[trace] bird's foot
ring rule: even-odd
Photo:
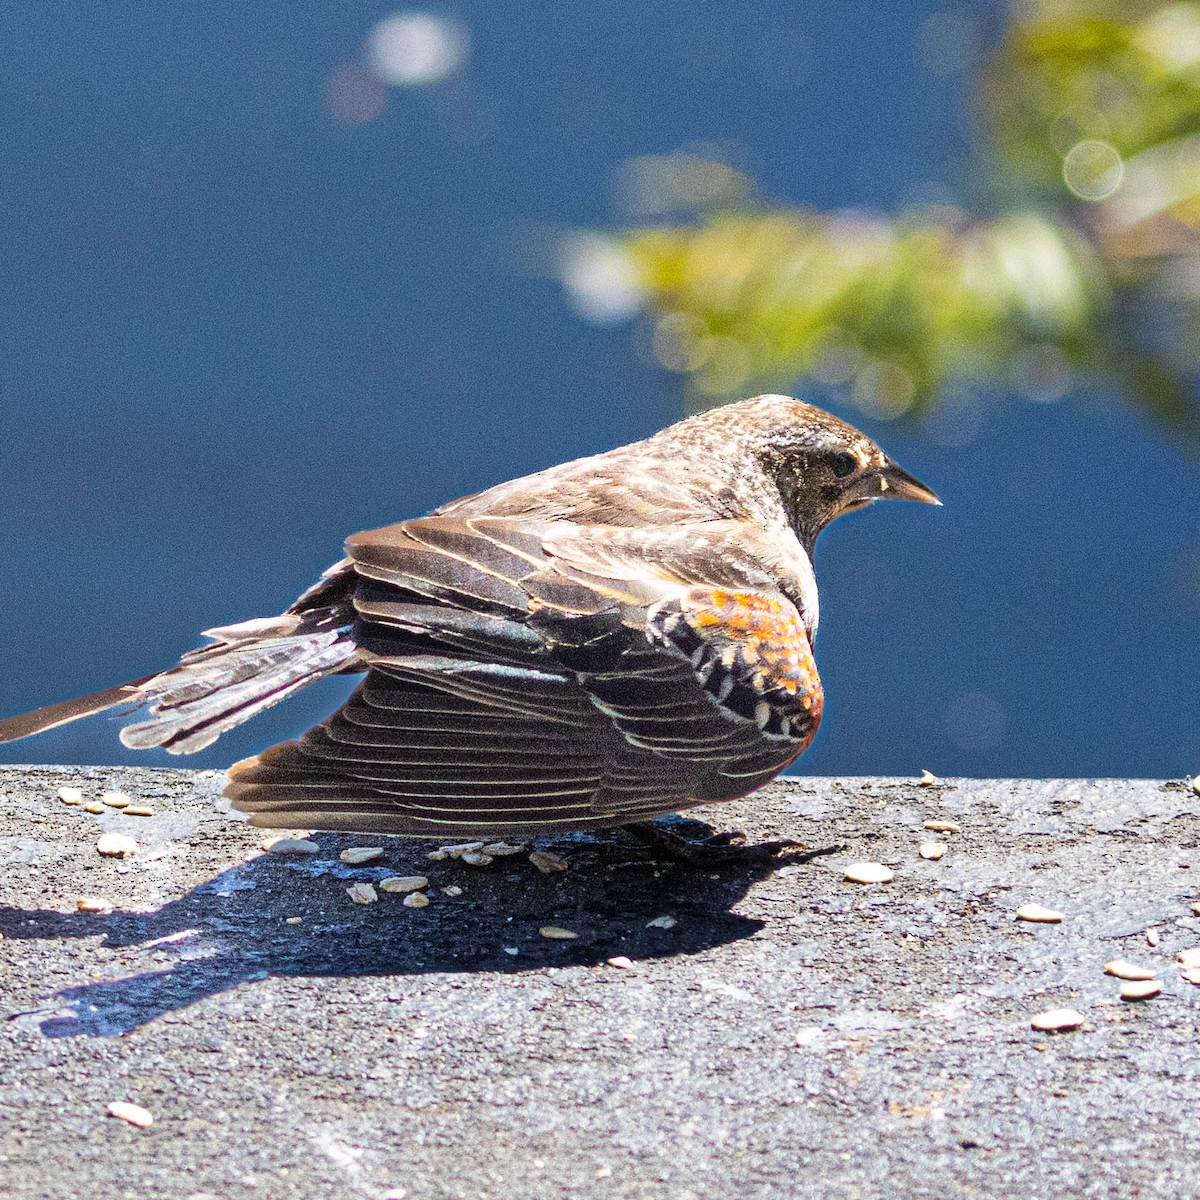
[[[745,834],[740,831],[723,832],[699,842],[693,842],[653,822],[638,822],[622,826],[627,831],[671,860],[693,866],[717,866],[729,864],[771,862],[781,854],[799,848],[801,853],[788,853],[789,862],[804,862],[845,849],[838,845],[805,851],[802,844],[790,838],[746,845]]]

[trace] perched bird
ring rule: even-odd
[[[823,693],[811,650],[819,618],[812,555],[819,532],[836,517],[885,497],[939,504],[937,497],[855,428],[816,407],[780,395],[765,395],[693,416],[645,440],[549,469],[446,504],[428,516],[351,536],[345,557],[281,615],[206,631],[212,641],[161,673],[0,722],[2,743],[126,703],[146,712],[120,732],[125,746],[191,753],[309,683],[334,673],[366,673],[346,703],[320,726],[231,767],[226,794],[255,824],[428,837],[515,837],[626,825],[642,830],[657,816],[746,795],[784,769],[810,744],[822,716]]]

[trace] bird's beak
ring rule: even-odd
[[[940,506],[942,502],[932,490],[888,458],[882,471],[878,473],[879,498],[905,500],[936,505]]]

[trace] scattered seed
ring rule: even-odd
[[[606,961],[609,966],[619,969],[625,970],[632,969],[634,965],[633,961],[625,955],[618,955],[608,958]]]
[[[1192,790],[1198,795],[1200,795],[1200,775],[1191,778],[1190,783]]]
[[[428,906],[430,902],[428,897],[424,892],[416,891],[405,895],[403,902],[404,906],[412,908],[422,908]]]
[[[354,903],[361,904],[375,903],[378,899],[377,892],[371,884],[363,882],[356,882],[345,890]]]
[[[1160,994],[1163,988],[1161,981],[1154,979],[1123,982],[1120,988],[1121,999],[1128,1001],[1137,1001],[1152,998]]]
[[[311,840],[300,838],[286,838],[266,839],[262,844],[264,850],[270,853],[278,855],[313,855],[319,852],[319,846]]]
[[[493,857],[504,857],[519,854],[524,852],[526,846],[518,844],[514,845],[502,841],[483,845],[482,852]]]
[[[1048,923],[1052,924],[1061,923],[1064,919],[1064,914],[1036,903],[1021,905],[1016,911],[1016,919],[1034,923]]]
[[[939,782],[939,778],[927,769],[922,769],[919,781],[920,785],[927,786],[933,785]]]
[[[947,843],[942,842],[925,842],[920,845],[918,851],[919,855],[923,859],[934,861],[940,860],[944,856],[948,849]]]
[[[533,851],[528,857],[530,862],[542,873],[548,874],[565,872],[568,868],[568,861],[563,857],[550,851]]]
[[[646,928],[653,928],[670,929],[676,926],[678,923],[677,919],[670,915],[663,915],[653,919],[646,923]]]
[[[844,877],[847,881],[863,884],[889,883],[894,879],[894,871],[880,863],[862,862],[857,862],[849,865],[845,868]]]
[[[1085,1018],[1083,1014],[1075,1010],[1063,1008],[1044,1011],[1033,1016],[1030,1022],[1033,1029],[1043,1032],[1063,1032],[1076,1029],[1084,1024]]]
[[[138,845],[135,840],[123,834],[113,833],[106,833],[101,835],[96,844],[96,850],[102,855],[116,857],[125,857],[135,855],[138,850]]]
[[[148,817],[154,816],[154,811],[151,807],[145,806],[128,806],[123,810],[125,815]]]
[[[1147,981],[1155,979],[1155,971],[1124,960],[1113,960],[1105,964],[1105,973],[1120,979],[1128,981]]]
[[[822,1034],[822,1028],[814,1026],[802,1029],[795,1035],[795,1045],[799,1047],[805,1047],[812,1044]]]
[[[390,893],[407,893],[423,889],[428,886],[428,879],[424,876],[397,876],[386,878],[380,881],[378,886],[383,891]]]
[[[950,833],[961,833],[961,827],[954,822],[937,820],[927,820],[923,822],[923,828],[931,832]]]
[[[57,789],[57,797],[65,804],[74,806],[83,804],[83,793],[82,789],[76,786],[62,786]]]
[[[105,806],[115,808],[124,808],[130,805],[132,801],[128,795],[118,791],[105,791],[101,797],[101,803]]]
[[[519,947],[503,947],[503,952],[511,956],[519,956]]]
[[[92,814],[99,814],[104,812],[104,806],[99,802],[94,801],[86,803],[83,807],[85,812]]]
[[[302,917],[294,916],[286,919],[285,923],[292,925],[296,925],[302,923]]]
[[[1193,967],[1182,971],[1181,976],[1184,980],[1190,984],[1196,985],[1200,985],[1200,967]]]
[[[442,894],[452,898],[456,898],[463,895],[463,890],[460,886],[454,885],[450,885],[441,889]]]
[[[123,1101],[115,1101],[108,1104],[106,1110],[108,1116],[123,1120],[132,1125],[139,1128],[147,1128],[151,1126],[154,1119],[152,1114],[146,1109],[139,1105]]]
[[[1182,970],[1187,970],[1200,968],[1200,947],[1194,947],[1182,950],[1178,953],[1177,960]]]
[[[77,910],[83,912],[108,914],[112,912],[114,907],[111,901],[101,897],[91,896],[79,896],[75,901]]]
[[[465,853],[477,852],[483,849],[485,843],[482,841],[474,841],[455,845],[449,845],[441,848],[450,856],[457,857]]]
[[[480,866],[485,866],[489,865],[494,861],[492,856],[481,851],[467,851],[462,853],[459,857],[461,861],[469,865]]]
[[[1159,944],[1159,930],[1155,927],[1151,926],[1146,929],[1145,934],[1145,938],[1148,945],[1152,948],[1156,948]]]
[[[1200,902],[1193,902],[1191,906],[1194,915],[1200,916]]]
[[[577,933],[566,928],[550,925],[539,927],[539,935],[545,938],[552,940],[573,940],[579,937]]]
[[[381,847],[352,847],[344,850],[340,853],[339,857],[342,862],[351,865],[360,865],[374,861],[383,856],[385,850]]]
[[[426,856],[429,861],[443,861],[449,858],[449,854],[444,850],[439,849],[428,852]]]

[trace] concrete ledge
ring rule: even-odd
[[[1176,952],[1200,944],[1200,796],[1182,785],[1142,781],[950,781],[798,779],[705,815],[717,828],[743,827],[754,840],[786,834],[848,851],[808,865],[695,871],[659,861],[623,835],[547,841],[571,869],[543,876],[521,855],[480,867],[426,858],[430,843],[390,842],[380,863],[350,868],[338,852],[373,839],[317,834],[318,855],[293,860],[260,853],[261,834],[219,810],[215,773],[33,767],[0,770],[0,1010],[0,1193],[12,1200],[98,1196],[410,1197],[814,1197],[1193,1194],[1200,1147],[1199,989],[1180,978]],[[56,799],[57,785],[123,789],[157,815],[89,814]],[[396,893],[355,905],[346,887],[393,874],[428,875],[430,906],[408,909]],[[1103,964],[1118,957],[1155,967],[1165,987],[1159,998],[1128,1004]],[[1087,1022],[1075,1033],[1035,1034],[1029,1016],[1060,1005],[1080,1009]],[[844,865],[859,858],[893,866],[894,883],[864,887],[843,881]],[[100,857],[94,846],[102,831],[128,832],[141,848],[127,861]],[[147,1131],[104,1116],[110,1100],[136,1101],[155,1115]],[[1062,911],[1061,925],[1030,925],[1013,917],[1029,901]],[[918,858],[918,843],[938,837],[950,847],[940,862]],[[77,912],[78,895],[107,897],[112,913]],[[548,941],[537,931],[550,924],[577,932],[575,941]],[[929,818],[962,827],[943,836],[922,830]],[[634,960],[632,970],[605,965],[616,954]]]

